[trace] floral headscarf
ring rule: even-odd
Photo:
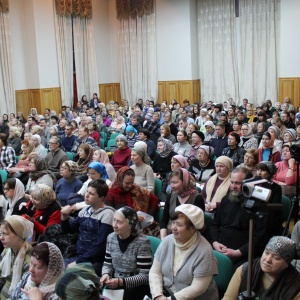
[[[48,186],[49,185],[42,184],[38,184],[37,187],[39,188],[41,196],[39,200],[39,209],[46,209],[50,204],[56,200],[56,195],[53,189]]]
[[[170,154],[174,147],[172,142],[169,140],[165,139],[161,137],[158,140],[158,142],[162,142],[164,145],[164,147],[163,152],[159,153],[159,155],[163,158],[167,157]]]
[[[195,193],[197,193],[195,180],[187,170],[183,168],[179,168],[180,171],[181,169],[183,180],[183,188],[180,194],[177,195],[181,197],[182,198],[183,198]],[[170,178],[172,175],[171,173],[171,175]]]

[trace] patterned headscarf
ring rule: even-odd
[[[137,226],[139,222],[138,216],[136,212],[131,208],[127,206],[121,207],[118,211],[122,213],[128,222],[131,229],[131,235],[135,236],[136,234],[137,236]]]
[[[180,194],[177,195],[181,197],[182,198],[183,198],[195,193],[197,193],[195,180],[187,170],[183,168],[179,168],[179,169],[182,173],[183,181],[183,188]],[[173,173],[170,176],[171,179]]]
[[[164,145],[164,147],[163,152],[159,153],[159,155],[163,158],[167,157],[170,154],[174,147],[172,142],[169,140],[165,139],[161,137],[158,140],[158,142],[162,142]]]
[[[65,161],[64,164],[68,167],[72,177],[75,177],[78,171],[78,164],[76,162],[69,160]]]
[[[269,161],[262,161],[258,164],[257,169],[260,169],[260,165],[265,165],[269,174],[270,174],[270,179],[275,175],[278,169],[278,168],[273,162]]]
[[[296,253],[296,246],[294,242],[290,239],[286,237],[282,236],[275,236],[271,238],[266,246],[266,249],[270,250],[278,255],[283,259],[289,264],[295,257]]]
[[[78,161],[78,172],[79,174],[83,174],[87,172],[87,168],[89,164],[92,160],[93,154],[94,152],[92,146],[88,144],[84,144],[84,146],[88,147],[88,152],[86,158],[81,159],[81,157]],[[82,143],[81,145],[83,145]]]
[[[56,195],[53,189],[48,186],[49,185],[41,184],[37,184],[36,186],[38,187],[40,191],[39,208],[40,209],[46,209],[50,204],[56,200]],[[34,188],[33,189],[34,191]]]

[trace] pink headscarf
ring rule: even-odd
[[[179,168],[182,170],[183,178],[183,189],[181,193],[177,195],[180,196],[182,198],[189,196],[195,193],[197,193],[195,180],[187,170],[183,168]]]

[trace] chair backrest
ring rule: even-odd
[[[152,253],[152,259],[154,259],[154,255],[157,249],[161,242],[162,241],[158,238],[151,236],[147,235],[148,240],[149,239],[151,247]]]
[[[8,175],[6,171],[4,170],[0,170],[0,175],[2,180],[2,184],[4,184],[4,183],[7,179]]]
[[[287,221],[289,214],[289,213],[291,209],[291,201],[289,197],[282,195],[281,203],[282,205],[282,210],[281,221],[283,222]]]
[[[155,183],[154,188],[154,193],[159,200],[160,198],[160,197],[162,190],[162,181],[160,179],[156,178],[154,178]]]
[[[116,146],[114,138],[113,140],[109,140],[107,144],[106,151],[110,151],[110,147],[112,146]]]
[[[233,268],[232,260],[225,255],[215,250],[213,250],[216,260],[217,258],[218,266],[218,272],[219,274],[214,276],[214,279],[216,283],[219,293],[219,297],[222,298],[234,273]]]
[[[122,133],[113,133],[111,134],[109,139],[112,140],[114,140],[117,136],[121,134]]]
[[[154,220],[159,223],[161,222],[163,215],[164,208],[163,210],[163,208],[159,208],[156,212],[154,216]]]
[[[100,138],[100,143],[101,149],[104,149],[105,147],[105,140],[102,138]]]
[[[203,235],[209,242],[210,240],[210,230],[213,219],[212,218],[210,214],[209,216],[209,214],[205,212],[204,214],[204,218],[205,228],[203,232],[200,233]]]
[[[74,154],[71,152],[66,152],[67,155],[69,160],[75,161],[74,160]]]
[[[104,139],[105,142],[107,138],[107,133],[105,132],[100,132],[101,138]]]

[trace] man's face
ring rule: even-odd
[[[289,119],[290,118],[286,115],[288,114],[283,113],[282,112],[281,119],[283,122],[287,122]]]
[[[39,124],[41,126],[39,127],[45,128],[46,127],[46,123],[45,120],[41,120]]]
[[[231,181],[230,188],[229,199],[233,202],[240,202],[241,200],[239,197],[241,193],[242,187],[242,183],[245,178],[245,175],[241,172],[237,172],[239,173],[232,173],[231,176]]]
[[[187,113],[184,109],[181,113],[181,116],[185,118],[187,117]]]
[[[138,134],[141,141],[143,141],[148,137],[142,132],[141,132]]]
[[[216,132],[218,136],[219,137],[223,137],[225,133],[225,128],[223,128],[220,126],[216,126]]]
[[[134,118],[131,119],[131,124],[134,126],[138,124],[138,120]]]
[[[80,128],[78,132],[78,134],[79,138],[83,139],[87,137],[87,132],[83,129],[85,128]]]
[[[32,125],[33,123],[32,118],[30,117],[28,117],[27,121],[28,125]]]
[[[184,120],[180,120],[179,122],[179,126],[180,128],[185,130],[187,128],[188,124],[189,123],[182,121]]]
[[[153,122],[157,122],[158,120],[158,115],[157,114],[153,114],[152,118]]]
[[[49,150],[51,151],[55,151],[59,146],[59,145],[56,141],[55,139],[50,139],[48,145],[49,143]]]
[[[56,125],[57,123],[56,119],[52,118],[50,119],[51,125]]]
[[[289,103],[290,100],[289,97],[285,97],[284,99],[284,103]]]
[[[244,119],[244,115],[242,114],[238,114],[237,117],[238,120],[243,121]]]
[[[61,120],[59,124],[60,128],[63,128],[61,129],[65,128],[66,124],[65,120]]]
[[[140,116],[141,112],[140,109],[135,109],[134,112],[136,115]]]
[[[248,102],[246,99],[243,99],[243,105],[246,106]]]
[[[70,126],[66,126],[65,129],[65,135],[67,136],[71,136],[72,134],[72,130]]]
[[[234,110],[231,108],[228,109],[228,114],[229,116],[233,116],[234,114]]]

